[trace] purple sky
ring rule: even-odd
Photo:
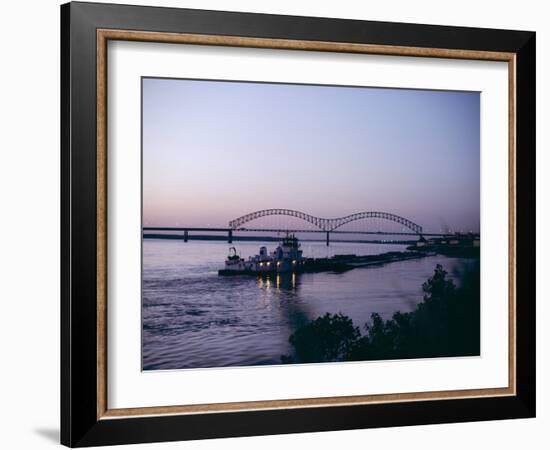
[[[479,231],[480,186],[480,93],[346,87],[338,87],[143,78],[143,226],[226,226],[228,221],[246,213],[266,208],[290,208],[323,217],[337,217],[361,211],[385,211],[403,216],[434,232],[446,225],[454,230]]]

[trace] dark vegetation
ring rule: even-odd
[[[371,314],[371,320],[365,324],[364,335],[353,323],[351,319],[342,314],[326,314],[308,323],[290,336],[289,341],[294,349],[293,354],[280,357],[283,363],[302,363],[371,360],[419,358],[454,356],[471,356],[480,354],[480,288],[479,271],[465,272],[459,288],[447,276],[447,272],[438,264],[432,277],[423,284],[424,300],[411,312],[406,313],[396,312],[390,320],[385,320],[377,313]]]

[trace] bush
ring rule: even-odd
[[[294,347],[293,356],[282,356],[283,363],[396,359],[479,355],[480,349],[479,271],[466,273],[459,289],[447,276],[447,272],[438,264],[432,277],[423,284],[424,298],[413,312],[406,313],[396,312],[391,319],[386,321],[377,313],[371,314],[371,320],[365,326],[365,335],[361,335],[359,328],[355,327],[351,319],[341,314],[332,315],[328,313],[299,329],[289,337],[289,341]]]
[[[351,319],[341,314],[333,315],[327,312],[324,316],[320,317],[297,330],[295,333],[290,336],[289,341],[294,347],[294,354],[292,357],[288,356],[283,356],[282,361],[286,363],[297,362],[307,363],[312,362],[320,362],[341,361],[350,353],[352,346],[361,335],[358,327],[354,327],[353,323]]]

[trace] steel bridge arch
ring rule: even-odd
[[[347,223],[368,218],[379,218],[395,222],[401,224],[415,233],[421,234],[423,230],[421,226],[403,217],[390,213],[378,211],[370,211],[360,212],[338,218],[322,218],[310,215],[300,211],[289,209],[265,209],[263,210],[255,211],[237,218],[229,222],[229,227],[234,230],[241,228],[244,224],[256,219],[267,216],[277,215],[281,215],[299,218],[312,224],[319,228],[320,231],[328,232],[333,231]]]

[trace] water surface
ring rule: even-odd
[[[395,311],[410,312],[423,297],[421,284],[431,276],[436,264],[442,264],[452,277],[457,277],[469,261],[464,259],[435,256],[372,267],[356,269],[342,273],[313,273],[265,277],[245,276],[219,277],[217,271],[221,268],[231,245],[220,241],[147,240],[143,241],[143,287],[142,310],[143,370],[195,368],[279,364],[281,355],[291,353],[288,338],[298,327],[328,312],[346,314],[361,329],[374,311],[389,319]],[[305,257],[322,257],[344,254],[366,255],[405,250],[404,245],[376,244],[332,243],[328,248],[323,242],[302,242]],[[267,246],[270,252],[277,246],[275,242],[238,242],[233,244],[244,258],[256,254],[261,245]]]

